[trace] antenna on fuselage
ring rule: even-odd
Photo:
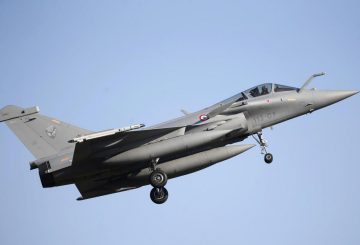
[[[326,74],[323,72],[321,73],[317,73],[310,76],[303,85],[300,89],[299,92],[300,93],[306,88],[315,77],[322,76]]]

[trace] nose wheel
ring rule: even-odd
[[[264,161],[268,164],[272,163],[273,159],[273,155],[270,153],[268,153],[266,147],[267,149],[268,145],[267,142],[262,133],[262,131],[261,131],[257,133],[258,139],[253,135],[252,135],[253,137],[260,146],[261,148],[261,154],[264,154]]]
[[[264,157],[264,161],[268,164],[272,163],[273,159],[273,155],[270,153],[266,153]]]
[[[168,198],[168,192],[166,188],[164,186],[166,185],[168,178],[166,173],[159,169],[156,169],[156,165],[159,160],[158,158],[154,160],[153,160],[151,165],[151,169],[152,171],[149,177],[149,182],[153,187],[153,188],[150,193],[150,197],[153,202],[157,204],[162,204],[166,202]]]

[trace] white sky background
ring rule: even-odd
[[[250,2],[234,1],[0,1],[0,107],[11,104],[27,107],[39,105],[43,113],[94,131],[125,126],[135,123],[144,123],[149,126],[181,115],[180,108],[193,111],[209,105],[262,82],[276,82],[298,87],[314,72],[327,71],[327,76],[316,79],[312,85],[320,89],[360,89],[359,73],[360,61],[360,1],[254,1]],[[329,244],[360,244],[359,155],[360,96],[357,95],[326,109],[287,122],[265,131],[275,163],[268,165],[264,163],[258,147],[239,156],[192,175],[170,180],[167,187],[170,193],[168,203],[159,206],[152,203],[149,198],[150,187],[80,202],[74,201],[79,195],[74,185],[42,190],[37,171],[29,171],[28,162],[35,159],[3,123],[0,127],[0,244],[156,244]],[[254,143],[250,138],[244,143]]]

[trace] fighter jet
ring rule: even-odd
[[[157,204],[163,204],[168,198],[168,192],[165,187],[167,180],[195,172],[227,159],[237,156],[255,146],[254,144],[233,144],[252,136],[260,146],[265,162],[269,164],[273,161],[273,155],[267,151],[267,142],[262,134],[263,129],[296,117],[318,110],[356,94],[359,91],[323,91],[306,88],[312,79],[324,73],[311,75],[301,88],[269,83],[259,85],[239,93],[227,99],[196,112],[190,113],[183,111],[184,116],[147,128],[140,124],[98,132],[94,132],[68,124],[56,119],[39,114],[39,107],[33,107],[25,109],[13,105],[9,105],[0,110],[0,122],[4,122],[16,135],[34,156],[36,160],[30,162],[30,170],[38,169],[41,182],[44,188],[75,184],[81,195],[77,200],[82,200],[133,189],[148,185],[153,187],[150,193],[151,200]]]

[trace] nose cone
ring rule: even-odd
[[[316,101],[315,105],[316,109],[318,109],[335,103],[345,99],[349,97],[358,93],[360,91],[319,91],[318,95],[317,93],[316,96],[315,101]]]

